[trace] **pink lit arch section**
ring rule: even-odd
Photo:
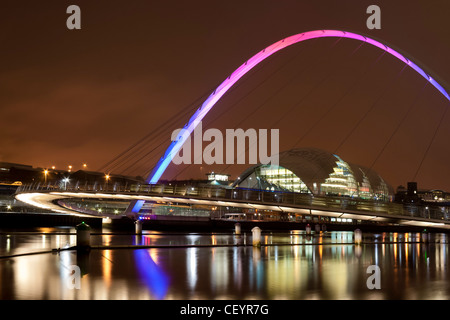
[[[368,43],[383,50],[402,61],[413,69],[428,81],[450,101],[450,97],[446,90],[440,85],[428,74],[425,71],[403,55],[389,47],[377,41],[358,34],[336,30],[316,30],[294,35],[279,41],[269,46],[256,54],[234,71],[226,80],[222,82],[195,113],[181,131],[176,140],[172,142],[161,159],[158,162],[150,174],[147,179],[147,183],[156,184],[172,160],[194,129],[223,95],[243,76],[262,61],[277,52],[289,46],[306,40],[327,37],[337,37],[353,39]]]

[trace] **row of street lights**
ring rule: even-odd
[[[66,171],[71,172],[73,168],[73,166],[72,165],[68,165],[68,170]],[[87,169],[87,165],[88,164],[84,163],[82,165],[83,170]],[[52,170],[56,170],[56,166],[54,165],[52,166],[51,167]],[[47,169],[44,171],[48,171]]]
[[[47,176],[49,175],[49,171],[50,170],[46,169],[43,171],[44,175],[44,182],[47,183]],[[64,182],[64,186],[66,190],[67,187],[67,182],[68,184],[70,180],[69,177],[64,177],[62,181]],[[105,174],[106,187],[107,185],[108,187],[108,183],[111,178],[112,177],[108,174]],[[71,167],[70,165],[69,167]],[[85,164],[84,165],[85,167]],[[70,170],[69,171],[70,173]]]
[[[47,176],[49,175],[49,171],[48,169],[44,169],[43,174],[44,172],[44,182],[47,183]],[[70,165],[68,167],[68,172],[71,172],[73,167],[74,166]],[[83,169],[85,169],[87,168],[87,164],[85,162],[83,165]],[[68,181],[68,177],[63,180],[66,184]],[[54,170],[57,168],[54,166],[52,166],[51,169]],[[107,180],[109,179],[109,175],[106,176],[108,176]],[[67,181],[64,180],[66,180],[67,178]]]

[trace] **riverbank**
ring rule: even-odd
[[[277,221],[239,220],[241,221],[188,217],[173,217],[169,219],[142,220],[142,229],[147,230],[171,231],[208,232],[233,232],[237,221],[241,226],[242,232],[250,232],[252,228],[257,226],[263,230],[278,230],[282,231],[295,230],[305,230],[308,224],[314,232],[317,224],[320,231],[352,231],[359,229],[364,232],[420,232],[425,231],[425,227],[413,226],[404,226],[396,224],[378,223],[312,223],[281,221]],[[3,228],[22,230],[27,228],[44,227],[59,227],[63,226],[74,227],[83,221],[89,225],[95,230],[101,230],[105,228],[112,230],[131,232],[135,231],[135,223],[133,219],[125,218],[112,220],[107,224],[103,224],[102,218],[88,217],[81,217],[64,214],[46,213],[28,213],[2,212],[0,215],[0,227]],[[448,233],[449,231],[445,229],[429,228],[426,232],[441,232]]]

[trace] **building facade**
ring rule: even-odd
[[[274,191],[280,191],[306,193],[317,195],[344,196],[354,198],[391,201],[393,196],[393,190],[378,173],[371,169],[344,161],[340,156],[315,148],[299,148],[286,151],[279,154],[279,165],[275,166],[259,164],[244,171],[234,183],[233,187]]]

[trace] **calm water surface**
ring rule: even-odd
[[[359,246],[353,244],[353,232],[329,232],[308,236],[302,230],[280,233],[262,232],[262,248],[251,247],[251,233],[238,236],[222,233],[176,233],[144,231],[142,236],[126,234],[97,234],[92,236],[92,245],[114,246],[129,245],[168,246],[163,248],[129,249],[122,248],[106,249],[93,249],[88,253],[78,253],[72,250],[61,251],[57,253],[38,253],[58,248],[70,247],[76,244],[75,229],[42,228],[31,233],[0,231],[0,275],[0,299],[36,300],[47,299],[88,299],[93,300],[116,299],[208,299],[334,299],[450,299],[450,273],[448,267],[448,236],[444,234],[429,234],[428,243],[420,242],[420,233],[394,233],[364,234],[365,243]],[[377,265],[380,269],[381,289],[368,290],[366,282],[371,273],[366,273],[369,265]],[[79,266],[82,274],[80,289],[71,289],[69,285],[73,265]],[[197,247],[175,248],[170,245],[200,245]],[[25,253],[37,253],[29,255],[8,257]]]

